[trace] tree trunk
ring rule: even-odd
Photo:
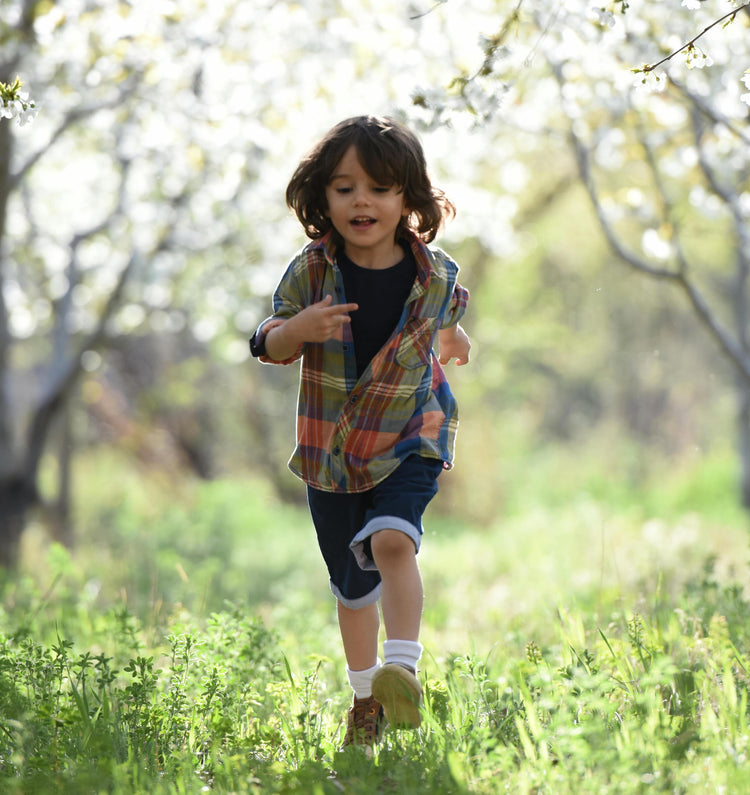
[[[740,495],[743,508],[750,510],[750,389],[744,380],[738,379],[737,389],[738,403],[737,421],[738,425],[738,453],[740,461]]]
[[[68,548],[72,548],[74,544],[74,534],[71,505],[72,483],[72,463],[74,448],[74,438],[72,424],[72,416],[71,399],[67,398],[59,419],[60,425],[60,436],[57,456],[58,464],[58,488],[56,497],[52,505],[51,526],[51,532],[56,541]]]
[[[27,514],[32,507],[37,504],[38,496],[34,484],[29,482],[19,475],[9,475],[0,479],[0,568],[13,569],[17,566],[20,544],[20,539],[26,523]]]
[[[7,204],[10,191],[10,162],[12,154],[12,136],[9,122],[4,120],[0,122],[0,478],[4,475],[10,460],[2,460],[10,454],[12,447],[12,425],[8,397],[7,373],[11,341],[8,325],[8,315],[4,292],[6,275],[5,246],[4,242],[7,219]],[[0,513],[0,521],[2,521],[2,513]]]
[[[13,472],[11,422],[7,386],[7,366],[10,341],[4,292],[5,271],[4,250],[4,241],[7,217],[7,203],[10,190],[10,166],[13,139],[9,122],[3,119],[0,123],[0,567],[13,568],[17,560],[20,537],[24,527],[27,510],[33,501],[32,496],[23,479]]]

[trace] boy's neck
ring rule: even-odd
[[[344,245],[344,253],[353,263],[362,268],[376,270],[382,270],[390,268],[398,264],[404,258],[405,253],[400,243],[394,242],[393,249],[385,251],[373,251],[356,249],[352,250],[349,246]]]

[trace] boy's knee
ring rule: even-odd
[[[406,556],[414,556],[416,553],[416,548],[412,539],[407,535],[401,531],[390,529],[385,529],[373,534],[371,541],[372,552],[374,560],[378,566],[384,561],[397,560]]]

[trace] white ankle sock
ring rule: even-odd
[[[378,657],[376,664],[371,668],[360,670],[352,670],[347,666],[346,670],[348,679],[356,698],[369,698],[372,694],[371,684],[373,676],[381,666],[381,661]]]
[[[423,651],[423,647],[419,642],[406,640],[393,639],[384,641],[384,650],[385,664],[394,663],[403,665],[416,671],[418,662]]]

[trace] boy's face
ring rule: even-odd
[[[386,186],[377,184],[361,165],[356,150],[352,145],[345,153],[335,168],[326,189],[327,215],[345,243],[345,254],[359,266],[379,269],[391,267],[401,260],[403,253],[396,241],[396,231],[402,218],[409,215],[409,210],[405,206],[403,193],[397,185]]]

